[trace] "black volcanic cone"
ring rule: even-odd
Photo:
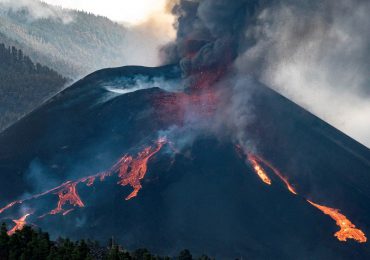
[[[300,195],[295,196],[287,190],[283,182],[266,167],[274,185],[269,186],[263,183],[236,150],[233,142],[224,138],[220,139],[211,132],[203,132],[190,143],[183,146],[180,152],[173,153],[170,143],[150,159],[146,176],[141,182],[143,187],[135,198],[125,201],[125,197],[132,191],[132,187],[116,185],[117,179],[108,178],[103,182],[96,182],[93,187],[80,184],[77,189],[86,207],[77,208],[66,216],[55,215],[42,218],[30,217],[30,222],[47,230],[54,236],[69,236],[73,238],[90,238],[104,241],[113,236],[127,248],[146,247],[157,253],[172,254],[183,248],[189,248],[195,255],[206,253],[219,259],[232,259],[241,257],[255,259],[346,259],[352,257],[356,259],[370,259],[369,242],[361,243],[351,240],[344,242],[338,241],[334,235],[339,229],[334,220],[309,204],[306,199],[338,209],[369,237],[370,231],[370,156],[369,150],[283,97],[263,86],[257,86],[252,90],[254,119],[246,130],[252,139],[258,143],[259,154],[284,173]],[[164,97],[181,95],[181,93],[171,93],[159,88],[145,88],[128,91],[110,89],[139,79],[146,82],[156,81],[165,82],[178,80],[181,76],[176,66],[158,68],[128,67],[99,71],[78,82],[17,123],[0,135],[0,208],[12,201],[53,188],[67,180],[73,180],[108,169],[125,153],[136,154],[141,147],[153,144],[158,137],[176,123],[170,119],[165,119],[154,103]],[[3,220],[18,218],[24,213],[42,208],[55,209],[57,195],[50,194],[37,200],[15,206],[0,215]]]

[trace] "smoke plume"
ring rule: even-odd
[[[347,0],[301,1],[280,0],[276,1],[262,0],[258,1],[244,0],[227,1],[223,0],[181,0],[174,3],[172,12],[177,18],[176,28],[177,32],[176,41],[164,47],[161,52],[164,62],[180,62],[184,76],[193,76],[211,69],[215,71],[235,70],[238,77],[251,76],[274,89],[364,144],[370,147],[370,136],[368,132],[370,125],[369,78],[370,52],[370,19],[367,15],[370,11],[370,2],[361,0],[351,1]]]
[[[246,34],[256,40],[256,44],[237,59],[237,66],[241,73],[251,73],[255,75],[266,84],[364,144],[370,147],[370,136],[368,132],[370,125],[369,115],[370,111],[369,93],[370,87],[369,73],[370,61],[369,55],[370,37],[370,19],[367,15],[370,11],[370,3],[366,1],[328,1],[310,1],[310,4],[304,4],[300,1],[283,1],[276,5],[267,7],[258,15],[256,25],[247,29]]]

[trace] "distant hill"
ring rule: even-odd
[[[39,105],[52,95],[62,89],[68,80],[55,71],[38,63],[35,64],[29,57],[24,55],[22,51],[15,48],[6,47],[4,44],[0,44],[0,127],[0,131],[19,118]]]
[[[76,79],[93,71],[106,67],[120,66],[124,63],[125,41],[126,29],[121,25],[112,21],[107,18],[83,12],[66,9],[49,5],[36,0],[27,0],[20,2],[0,2],[0,41],[1,47],[0,70],[0,131],[42,103],[48,98],[58,92],[66,82],[65,78]]]
[[[0,43],[4,43],[8,46],[14,46],[22,50],[29,55],[31,59],[47,66],[70,78],[76,78],[102,68],[122,65],[124,60],[124,41],[126,30],[123,26],[111,21],[107,18],[83,12],[56,7],[34,0],[29,0],[25,2],[28,7],[23,6],[19,3],[0,3]]]

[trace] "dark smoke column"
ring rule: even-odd
[[[173,14],[177,17],[177,36],[176,41],[163,48],[161,52],[165,63],[179,63],[183,72],[183,76],[189,78],[191,82],[198,82],[190,85],[196,88],[207,87],[223,75],[230,65],[240,53],[253,43],[245,37],[246,26],[253,23],[255,15],[259,9],[260,5],[259,1],[241,0],[235,0],[231,1],[225,0],[197,0],[193,1],[187,0],[182,0],[175,4],[172,10]]]

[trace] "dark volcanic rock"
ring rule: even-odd
[[[147,247],[155,252],[169,254],[174,253],[183,248],[188,248],[196,254],[206,253],[220,259],[230,259],[240,257],[255,259],[315,259],[348,258],[365,259],[370,257],[369,243],[340,242],[332,235],[339,229],[332,219],[307,203],[306,198],[340,210],[369,237],[370,230],[370,153],[368,149],[286,99],[264,86],[256,86],[252,92],[255,118],[246,130],[258,144],[260,154],[287,176],[300,195],[294,197],[276,176],[271,175],[274,185],[268,186],[262,183],[235,150],[233,143],[205,132],[173,157],[168,146],[150,160],[147,174],[142,182],[143,187],[136,198],[128,201],[123,200],[133,189],[117,185],[115,179],[98,182],[92,187],[79,186],[79,194],[87,207],[75,210],[66,216],[48,216],[43,219],[32,218],[32,222],[56,235],[105,240],[113,236],[127,248]],[[51,188],[69,179],[75,179],[107,169],[126,152],[137,153],[136,147],[152,143],[158,136],[158,132],[167,130],[174,122],[165,119],[155,105],[156,100],[176,94],[157,88],[140,89],[126,94],[116,95],[106,89],[112,85],[130,85],[134,79],[144,77],[145,81],[158,80],[163,82],[180,79],[180,73],[174,65],[160,68],[126,67],[97,72],[78,82],[0,135],[0,200],[3,205],[13,200]],[[21,206],[0,215],[4,219],[19,217],[20,212],[28,209]],[[50,198],[37,201],[37,207],[53,208],[56,202],[50,206]]]

